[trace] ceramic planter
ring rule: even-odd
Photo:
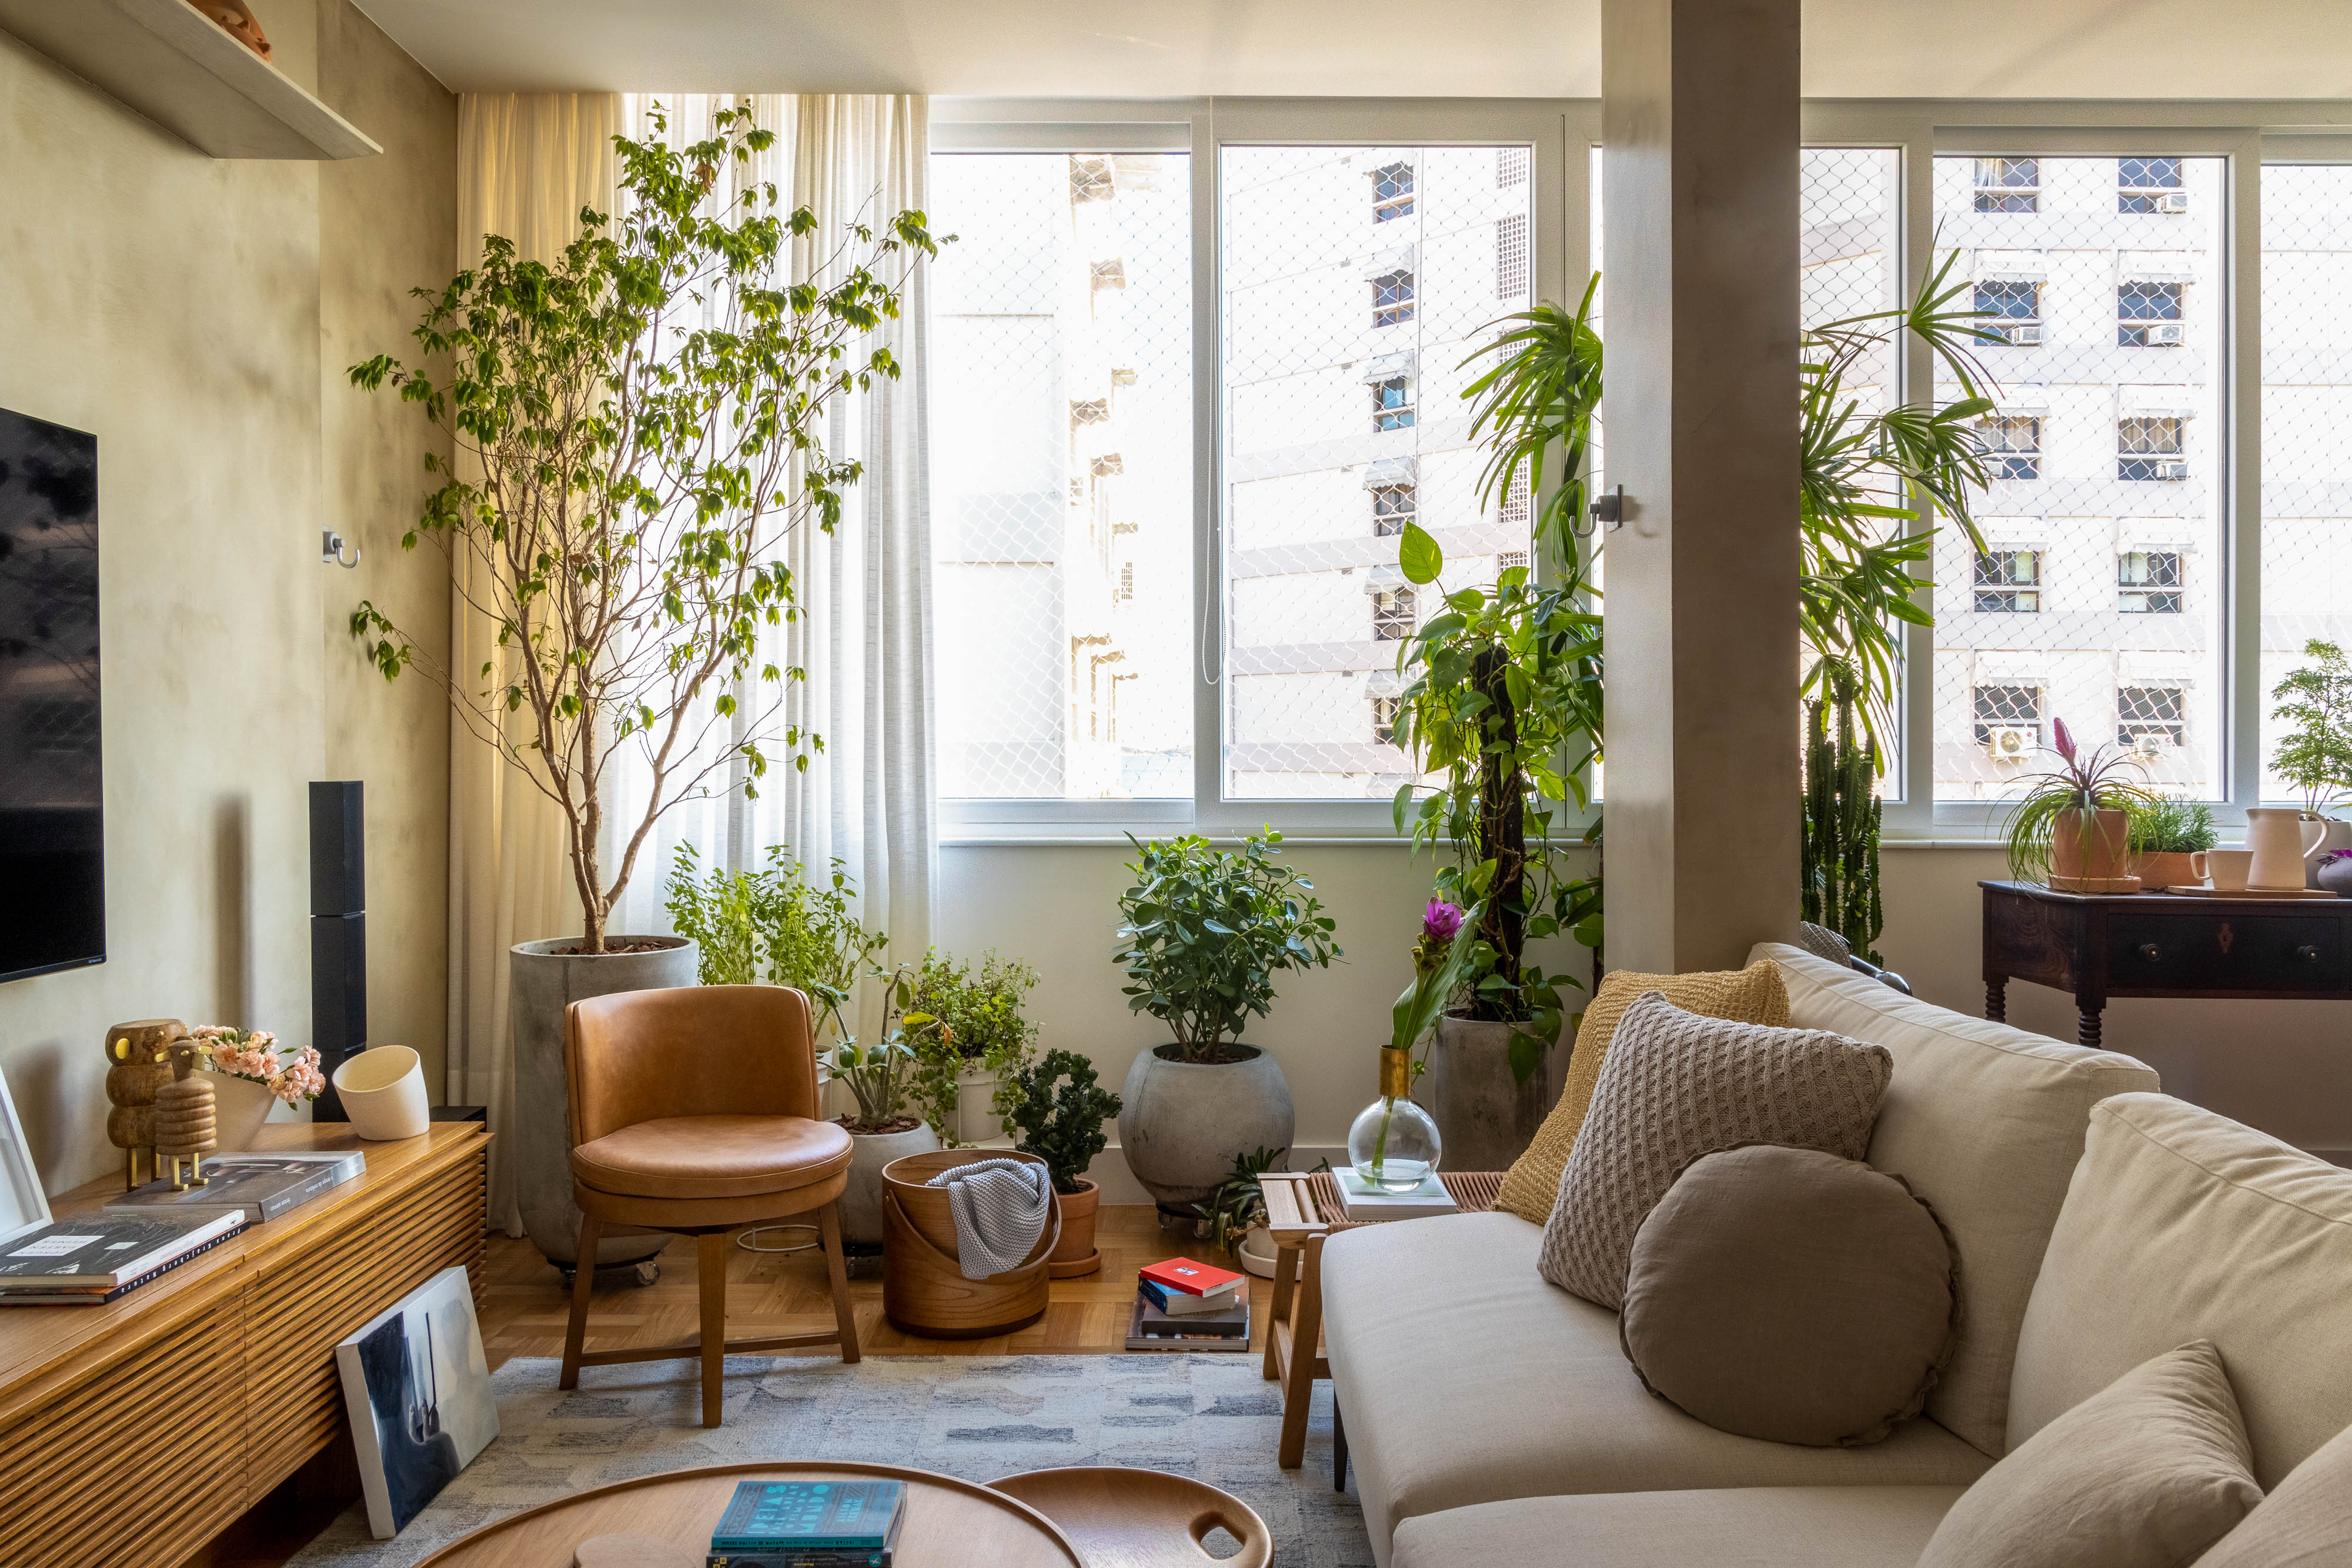
[[[934,1152],[940,1147],[938,1137],[928,1124],[919,1123],[915,1127],[898,1132],[870,1134],[852,1132],[853,1152],[845,1189],[838,1201],[838,1215],[845,1241],[866,1248],[879,1248],[884,1241],[885,1223],[882,1203],[883,1189],[882,1167],[901,1157]]]
[[[565,1064],[565,1009],[573,1000],[625,991],[687,987],[698,984],[698,952],[692,940],[676,937],[607,936],[610,945],[658,943],[652,950],[583,956],[569,953],[579,939],[563,938],[518,944],[510,951],[510,1007],[515,1058],[513,1154],[518,1200],[529,1238],[549,1261],[568,1270],[576,1262],[580,1212],[571,1197],[568,1075]],[[597,1266],[610,1267],[652,1257],[669,1242],[665,1235],[609,1237],[599,1244]]]
[[[1235,1245],[1234,1252],[1244,1270],[1251,1275],[1269,1279],[1276,1278],[1277,1261],[1276,1249],[1268,1228],[1263,1225],[1250,1227]]]
[[[215,1094],[215,1141],[221,1152],[251,1150],[260,1131],[278,1102],[267,1086],[251,1080],[216,1072],[206,1074]]]
[[[356,1053],[337,1069],[332,1081],[355,1135],[368,1141],[394,1141],[421,1136],[430,1130],[430,1109],[418,1053],[406,1046],[384,1045]]]
[[[2352,896],[2352,854],[2342,858],[2315,864],[2314,874],[2318,888],[2334,893],[2340,896]]]
[[[1060,1217],[1060,1239],[1048,1260],[1048,1276],[1057,1279],[1080,1277],[1098,1272],[1102,1265],[1095,1237],[1100,1188],[1093,1180],[1079,1178],[1081,1190],[1075,1194],[1055,1193],[1055,1202]]]
[[[2058,813],[2053,821],[2050,868],[2053,878],[2088,881],[2115,881],[2129,876],[2128,819],[2122,810],[2104,809],[2086,813],[2075,808]]]
[[[2325,833],[2319,842],[2306,858],[2306,886],[2313,888],[2326,888],[2331,885],[2320,879],[2323,857],[2336,851],[2352,851],[2352,823],[2334,818],[2321,817]]]
[[[1412,1090],[1413,1100],[1430,1112],[1440,1132],[1445,1168],[1456,1171],[1502,1171],[1528,1149],[1549,1111],[1549,1075],[1541,1063],[1524,1084],[1514,1079],[1508,1058],[1512,1025],[1444,1016],[1440,1019],[1423,1074]]]
[[[1125,1081],[1118,1123],[1122,1154],[1139,1182],[1164,1210],[1181,1210],[1207,1199],[1215,1186],[1232,1174],[1235,1157],[1262,1148],[1288,1149],[1295,1136],[1295,1112],[1286,1080],[1275,1060],[1254,1046],[1228,1046],[1243,1060],[1210,1064],[1183,1062],[1179,1047],[1171,1042],[1138,1054]]]

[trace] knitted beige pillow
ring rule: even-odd
[[[1686,1165],[1708,1152],[1744,1143],[1790,1144],[1862,1161],[1893,1070],[1887,1051],[1826,1031],[1775,1028],[1708,1019],[1676,1007],[1659,992],[1650,990],[1627,1008],[1602,1067],[1585,1126],[1572,1151],[1541,1244],[1538,1268],[1544,1280],[1612,1311],[1622,1306],[1634,1233]]]
[[[1496,1206],[1540,1225],[1549,1221],[1559,1195],[1562,1174],[1587,1115],[1609,1047],[1626,1009],[1643,992],[1656,990],[1679,1008],[1706,1017],[1784,1027],[1791,1018],[1788,992],[1776,964],[1765,958],[1741,970],[1664,976],[1618,970],[1604,976],[1575,1034],[1562,1092],[1526,1153],[1510,1168],[1501,1184]]]

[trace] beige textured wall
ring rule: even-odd
[[[454,100],[415,73],[338,0],[322,0],[332,73],[353,97],[341,106],[389,148],[384,168],[362,175],[299,163],[207,159],[7,37],[0,35],[0,152],[10,195],[0,206],[0,272],[10,290],[0,321],[0,404],[98,434],[110,961],[101,967],[0,986],[0,1061],[47,1187],[58,1191],[115,1166],[105,1138],[100,1035],[110,1022],[156,1014],[268,1027],[297,1041],[309,1036],[306,782],[332,771],[370,777],[376,858],[372,944],[378,1040],[394,1021],[439,1054],[441,745],[430,694],[366,695],[347,643],[331,633],[355,592],[429,597],[430,560],[383,550],[363,572],[329,574],[317,559],[320,523],[378,538],[408,450],[325,394],[330,348],[378,309],[377,270],[403,273],[435,244],[446,275]],[[306,87],[319,81],[320,33],[310,6],[279,5],[267,18],[279,67]],[[380,214],[387,228],[440,225],[438,241],[404,232],[390,243],[352,225],[369,193],[400,195],[410,215]]]

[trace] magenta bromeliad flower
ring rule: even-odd
[[[1422,934],[1425,940],[1440,944],[1450,943],[1460,931],[1464,924],[1464,912],[1458,907],[1438,897],[1432,897],[1424,910]]]

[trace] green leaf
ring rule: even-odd
[[[1433,538],[1415,522],[1407,521],[1402,536],[1399,549],[1399,567],[1408,580],[1417,585],[1433,582],[1441,575],[1444,566],[1443,551]]]

